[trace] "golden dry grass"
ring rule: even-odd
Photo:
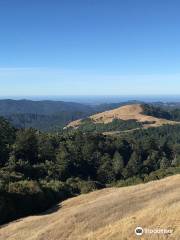
[[[141,105],[139,104],[130,104],[132,105],[128,105],[124,106],[111,110],[100,113],[90,116],[91,119],[96,123],[108,123],[113,121],[113,119],[129,120],[132,119],[136,120],[139,122],[146,122],[146,121],[150,122],[154,122],[155,123],[147,124],[145,125],[146,129],[148,127],[157,127],[166,124],[177,124],[177,122],[171,121],[150,116],[143,114],[143,109]],[[81,119],[72,122],[68,124],[68,127],[78,127],[81,123]]]
[[[105,189],[76,197],[63,202],[59,210],[55,212],[38,216],[33,216],[25,218],[2,227],[0,230],[0,240],[124,240],[149,239],[153,240],[162,239],[167,239],[180,240],[180,175],[175,175],[162,180],[134,186],[121,188],[113,188]],[[135,236],[134,231],[136,226],[141,226],[145,228],[152,228],[156,227],[173,229],[173,234],[169,235],[145,235],[141,238]]]

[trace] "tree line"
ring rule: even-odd
[[[64,131],[53,133],[45,133],[35,129],[16,129],[10,125],[7,121],[2,118],[0,120],[0,223],[4,223],[13,219],[23,216],[40,212],[45,210],[57,202],[79,194],[106,187],[117,185],[121,186],[143,181],[160,178],[166,175],[176,172],[179,166],[180,160],[180,126],[165,126],[160,128],[135,131],[134,133],[125,133],[118,136],[105,136],[99,133],[84,132],[79,130],[73,131]]]
[[[167,107],[161,106],[156,106],[149,104],[143,104],[143,113],[147,115],[153,116],[159,118],[161,118],[174,121],[180,121],[180,109],[178,108],[173,108],[175,107],[171,108],[168,104]]]

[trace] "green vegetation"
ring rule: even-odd
[[[19,128],[35,128],[42,131],[50,132],[54,132],[62,128],[72,121],[89,116],[98,112],[102,112],[108,110],[118,107],[123,104],[118,103],[114,104],[103,104],[92,106],[78,103],[58,101],[41,101],[19,100],[0,100],[0,115],[7,119],[14,127]]]
[[[165,177],[170,176],[176,174],[180,174],[180,167],[174,167],[176,166],[165,169],[159,169],[156,171],[154,171],[148,175],[148,174],[143,175],[145,176],[138,177],[134,176],[125,180],[121,180],[111,184],[111,185],[108,186],[113,186],[120,187],[129,186],[138,184],[145,183],[150,181],[159,180]]]
[[[55,203],[76,195],[103,188],[110,185],[124,186],[156,179],[179,172],[180,160],[180,126],[166,126],[144,130],[138,130],[132,133],[125,133],[119,136],[105,136],[99,133],[95,133],[83,132],[79,130],[73,131],[66,131],[54,133],[43,133],[34,129],[15,129],[5,120],[1,117],[0,122],[0,208],[0,224],[26,215],[38,213],[47,209]]]
[[[153,116],[159,118],[163,118],[169,120],[176,121],[180,121],[180,109],[178,108],[174,108],[174,107],[172,108],[168,106],[164,107],[160,106],[156,106],[148,104],[143,104],[143,111],[144,109],[143,113],[147,115]]]
[[[138,122],[135,120],[125,120],[115,119],[111,122],[109,123],[95,123],[89,118],[82,120],[82,124],[79,127],[79,129],[83,132],[96,132],[100,133],[114,131],[122,131],[129,130],[142,127],[142,124]]]
[[[55,132],[62,128],[68,123],[72,121],[83,117],[87,115],[86,114],[82,112],[72,112],[64,111],[56,114],[44,115],[40,114],[28,113],[19,114],[21,113],[16,114],[4,115],[5,118],[15,127],[19,129],[22,128],[35,128],[41,131],[50,132]]]
[[[90,132],[119,131],[128,130],[141,127],[141,124],[133,120],[126,121],[120,120],[115,119],[112,123],[104,124],[96,124],[96,125],[92,122],[87,121],[87,117],[93,114],[113,109],[124,105],[129,104],[137,103],[136,101],[121,103],[103,104],[91,106],[77,103],[58,101],[41,101],[19,100],[0,100],[0,116],[5,118],[16,128],[33,128],[37,129],[41,131],[50,132],[54,132],[58,131],[64,127],[70,122],[79,119],[85,119],[84,123],[81,127],[82,131]],[[157,103],[152,104],[144,104],[143,106],[145,114],[157,117],[175,121],[180,121],[180,109],[178,104],[173,104],[171,103],[167,104]]]
[[[86,117],[96,112],[96,110],[92,107],[77,103],[66,102],[60,101],[41,101],[19,100],[0,100],[0,115],[7,119],[14,127],[19,128],[30,128],[30,127],[38,129],[42,131],[46,131],[51,132],[64,127],[68,123],[72,121],[77,119]]]

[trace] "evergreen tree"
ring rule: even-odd
[[[171,163],[171,161],[164,156],[160,161],[160,168],[164,169],[170,167]]]
[[[33,129],[28,129],[24,130],[20,130],[17,134],[15,143],[13,146],[13,152],[15,156],[16,159],[22,159],[26,161],[29,161],[30,164],[34,164],[37,163],[38,159],[38,137],[36,131]]]
[[[122,175],[122,171],[124,167],[124,162],[123,158],[118,151],[116,151],[113,156],[112,163],[112,167],[116,177],[116,179],[119,179]]]

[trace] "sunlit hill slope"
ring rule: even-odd
[[[113,119],[130,120],[135,120],[138,122],[143,123],[141,124],[145,123],[144,126],[145,128],[150,127],[156,127],[161,126],[167,124],[172,124],[170,125],[177,124],[177,122],[159,118],[151,116],[145,115],[143,112],[143,108],[141,104],[130,104],[132,105],[128,105],[124,106],[111,110],[96,114],[89,117],[95,123],[105,123],[103,124],[109,123],[113,121]],[[79,119],[68,124],[68,127],[78,127],[81,123],[81,121],[83,120]]]
[[[70,199],[65,201],[56,208],[42,215],[29,217],[19,220],[2,227],[0,230],[0,240],[113,240],[154,239],[169,239],[178,240],[180,236],[180,196],[179,192],[180,188],[180,175],[175,175],[161,180],[135,186],[120,188],[110,188],[97,191]],[[172,235],[151,235],[147,234],[138,239],[135,235],[134,230],[138,226],[145,228],[166,228],[174,230]]]

